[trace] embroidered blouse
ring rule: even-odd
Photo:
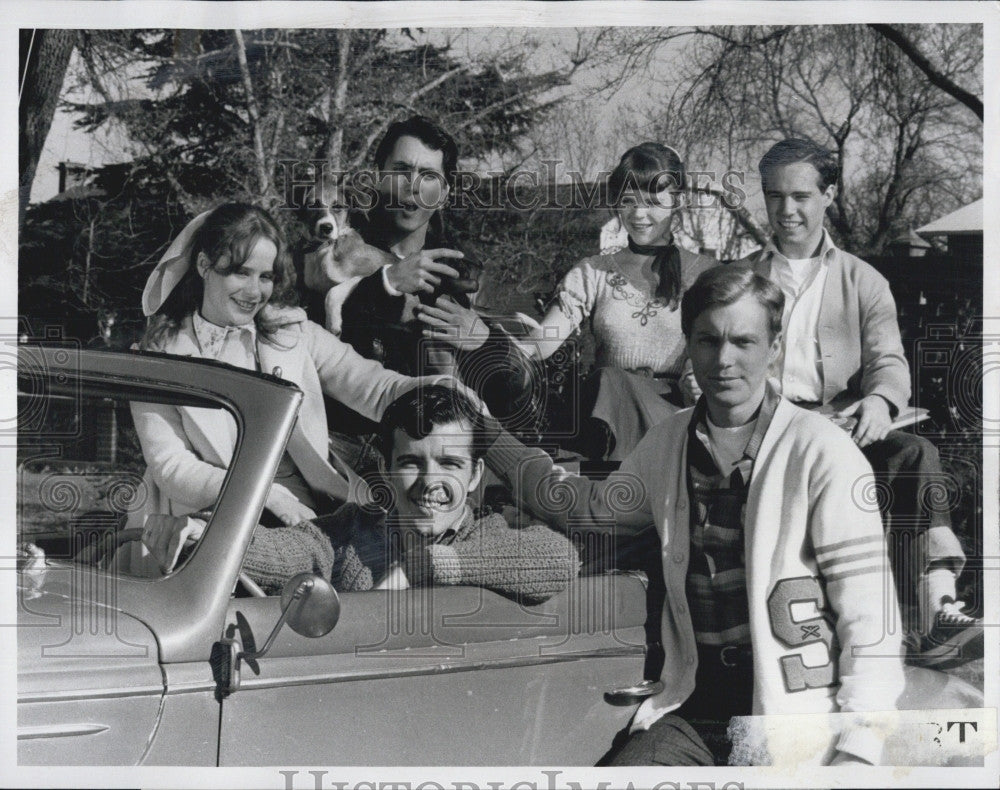
[[[588,320],[595,339],[595,362],[598,367],[616,367],[632,372],[679,377],[685,357],[680,308],[672,310],[665,300],[655,296],[649,283],[626,275],[622,263],[630,253],[625,249],[613,253],[585,258],[566,274],[555,295],[562,312],[578,326]],[[718,263],[713,259],[681,249],[682,290],[686,290],[701,272]]]
[[[252,322],[238,326],[221,326],[204,319],[196,310],[192,316],[194,332],[203,358],[222,362],[249,370],[258,370],[256,347],[256,325]]]

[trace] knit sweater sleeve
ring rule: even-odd
[[[663,465],[657,451],[662,440],[657,431],[650,431],[623,462],[620,468],[603,481],[594,481],[582,476],[572,474],[554,463],[544,451],[526,446],[490,418],[486,432],[490,439],[485,458],[488,467],[506,481],[518,503],[549,525],[564,532],[583,526],[589,529],[607,530],[615,527],[637,532],[653,523],[652,503],[649,471]]]
[[[526,603],[540,603],[563,590],[578,573],[580,565],[578,553],[570,541],[541,524],[534,524],[522,529],[512,529],[500,514],[492,514],[476,521],[471,531],[461,539],[448,544],[432,544],[407,553],[406,572],[411,584],[456,585],[482,586]]]
[[[385,563],[371,562],[373,552],[365,550],[366,544],[361,540],[361,551],[358,545],[361,533],[381,535],[384,531],[384,517],[369,514],[355,504],[348,503],[329,514],[289,527],[268,528],[257,526],[243,563],[243,570],[270,595],[280,593],[285,582],[297,573],[311,572],[330,580],[334,587],[341,592],[372,590],[374,580],[372,566],[381,566]],[[380,543],[376,548],[385,552]]]
[[[593,313],[596,302],[598,278],[599,274],[589,259],[584,259],[567,272],[557,289],[556,296],[557,301],[564,315],[573,321],[574,326],[578,326],[590,317]]]
[[[297,573],[306,572],[318,574],[329,580],[335,560],[335,551],[328,537],[309,521],[304,521],[294,526],[274,528],[258,527],[255,531],[243,563],[243,570],[269,595],[279,594],[285,582]]]

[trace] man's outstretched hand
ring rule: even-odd
[[[470,351],[482,346],[489,336],[489,328],[476,311],[464,307],[449,297],[443,296],[437,299],[435,305],[421,305],[417,311],[417,318],[427,326],[423,331],[424,336],[443,340],[458,349]]]

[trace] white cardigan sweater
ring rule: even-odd
[[[745,519],[745,555],[754,667],[754,715],[894,710],[904,684],[898,611],[878,507],[865,496],[873,481],[872,470],[846,433],[826,419],[781,400],[766,433],[752,473]],[[692,409],[675,414],[649,432],[617,471],[602,483],[567,474],[540,451],[525,448],[503,433],[486,455],[490,466],[509,480],[521,502],[540,517],[565,529],[603,522],[635,532],[654,524],[661,539],[666,595],[662,616],[662,641],[666,657],[662,678],[665,690],[645,702],[638,715],[654,718],[681,705],[694,689],[697,650],[685,591],[690,545],[689,501],[686,480],[688,426]],[[837,723],[824,760],[837,748],[878,763],[882,741],[860,719]],[[817,606],[828,618],[817,617]]]
[[[257,339],[257,351],[262,371],[270,373],[279,368],[281,377],[301,387],[304,396],[288,451],[301,469],[305,466],[327,470],[325,492],[343,499],[348,485],[328,463],[328,429],[323,398],[325,393],[375,421],[392,401],[422,381],[387,370],[377,362],[363,358],[349,346],[310,320],[300,308],[267,308],[283,323],[270,343]],[[157,512],[183,515],[215,505],[234,450],[236,438],[235,420],[224,410],[134,403],[132,411],[147,467],[145,480],[149,496],[142,512],[133,515],[138,520],[147,513]],[[202,356],[190,316],[160,351],[181,356]],[[439,381],[442,377],[426,378],[426,382]]]

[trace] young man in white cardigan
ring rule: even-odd
[[[887,626],[899,617],[878,510],[856,495],[872,470],[848,435],[825,418],[784,401],[767,381],[768,366],[779,352],[783,294],[774,284],[742,267],[718,267],[704,272],[682,298],[682,323],[695,376],[704,393],[696,406],[670,417],[647,434],[617,472],[601,483],[567,474],[540,451],[525,448],[501,431],[486,454],[487,464],[507,478],[520,502],[554,527],[602,529],[611,524],[621,533],[635,533],[653,525],[659,534],[666,590],[660,635],[665,654],[662,691],[646,700],[635,714],[629,738],[609,762],[614,765],[710,765],[727,762],[732,745],[726,731],[733,717],[781,714],[835,714],[823,718],[831,736],[816,758],[826,764],[878,764],[882,757],[882,738],[866,724],[864,712],[893,710],[904,685],[900,634]],[[788,746],[771,740],[750,757],[745,750],[734,759],[767,762]],[[555,496],[553,486],[572,487],[573,496]]]

